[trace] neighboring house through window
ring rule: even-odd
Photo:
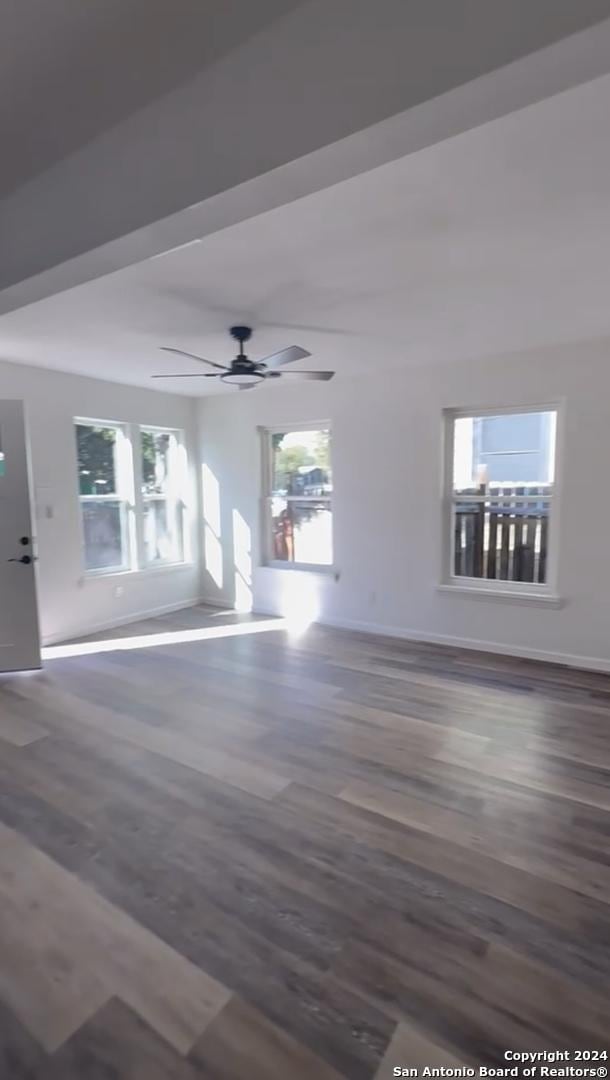
[[[545,408],[472,413],[450,412],[446,413],[447,433],[447,461],[445,498],[446,520],[446,578],[449,582],[467,578],[484,587],[493,584],[502,588],[537,591],[547,589],[551,580],[556,537],[551,521],[555,495],[555,468],[557,409]]]

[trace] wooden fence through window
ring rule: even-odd
[[[547,571],[548,529],[551,489],[550,485],[525,485],[521,486],[493,485],[454,494],[454,572],[456,576],[462,576],[518,582],[545,583]]]

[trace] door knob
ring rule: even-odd
[[[25,555],[19,558],[11,558],[6,561],[13,562],[19,562],[28,565],[33,561],[30,555]]]

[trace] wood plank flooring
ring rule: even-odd
[[[610,677],[552,666],[313,627],[295,637],[278,621],[196,608],[51,650],[42,673],[0,676],[0,1077],[10,1080],[366,1080],[391,1077],[394,1066],[505,1064],[504,1050],[608,1049],[610,957]]]

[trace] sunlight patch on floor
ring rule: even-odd
[[[272,618],[258,621],[221,626],[205,627],[200,628],[134,636],[47,646],[42,649],[42,657],[44,661],[116,651],[124,651],[163,646],[174,645],[262,633],[275,630],[288,630],[288,620],[280,618]]]

